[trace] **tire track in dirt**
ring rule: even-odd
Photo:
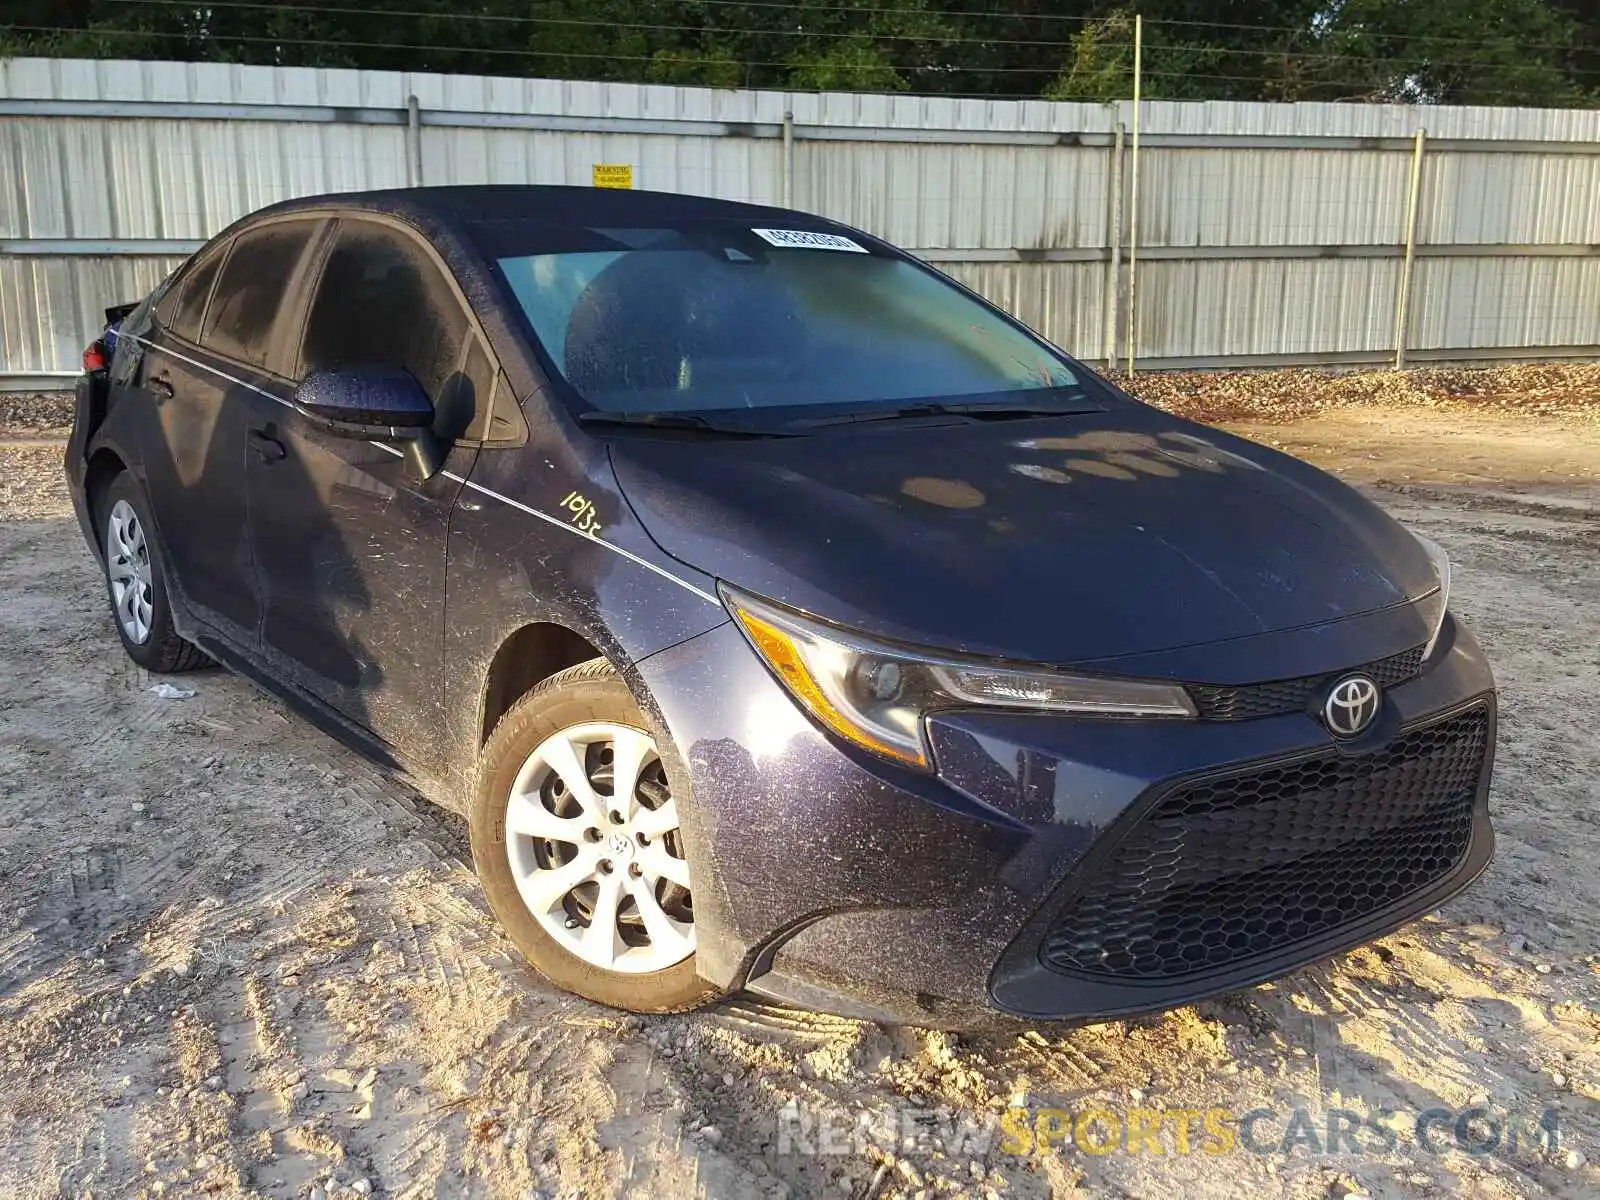
[[[1503,1160],[1427,1154],[1407,1137],[1386,1153],[1009,1156],[993,1136],[1005,1105],[1129,1108],[1293,1106],[1466,1104],[1481,1093],[1496,1111],[1524,1113],[1557,1103],[1571,1144],[1600,1159],[1600,823],[1600,663],[1575,648],[1575,631],[1600,625],[1600,560],[1577,520],[1414,493],[1382,499],[1446,545],[1458,562],[1458,605],[1487,645],[1504,687],[1502,763],[1492,802],[1503,840],[1495,868],[1436,919],[1274,984],[1166,1015],[1087,1028],[962,1037],[799,1014],[742,997],[696,1015],[624,1018],[554,992],[523,965],[491,923],[466,864],[459,824],[221,671],[185,677],[195,699],[160,702],[120,656],[90,559],[60,503],[43,522],[0,521],[0,861],[13,901],[0,920],[0,1195],[153,1193],[288,1196],[314,1185],[366,1177],[382,1196],[732,1195],[1043,1196],[1077,1187],[1098,1194],[1323,1197],[1357,1188],[1382,1197],[1579,1195],[1595,1191],[1595,1169],[1550,1156]],[[843,1155],[801,1154],[779,1136],[782,1113],[854,1123],[921,1114],[913,1145],[879,1139]]]

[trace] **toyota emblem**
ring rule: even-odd
[[[1347,738],[1361,734],[1374,722],[1381,706],[1381,696],[1377,684],[1369,678],[1357,675],[1341,679],[1330,690],[1322,711],[1324,723],[1335,736]]]

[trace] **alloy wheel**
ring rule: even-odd
[[[118,500],[109,513],[106,549],[107,571],[112,593],[115,614],[123,632],[130,642],[141,646],[150,636],[153,618],[153,587],[148,543],[139,515],[126,500]]]
[[[544,740],[524,762],[510,790],[506,810],[506,846],[513,878],[523,902],[548,936],[584,962],[611,971],[633,974],[664,970],[692,955],[695,948],[692,897],[676,807],[653,738],[640,730],[606,721],[569,726]]]

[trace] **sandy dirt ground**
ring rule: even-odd
[[[1070,1031],[1045,1027],[977,1038],[875,1027],[736,999],[697,1015],[632,1019],[555,992],[521,962],[490,920],[470,870],[463,828],[239,679],[215,670],[179,679],[193,697],[164,700],[118,650],[95,566],[70,517],[54,445],[34,443],[47,421],[0,433],[0,1125],[0,1196],[1049,1196],[1515,1197],[1600,1195],[1600,432],[1594,421],[1512,410],[1451,413],[1415,404],[1392,410],[1358,405],[1236,427],[1340,471],[1449,550],[1457,566],[1455,604],[1497,666],[1503,709],[1493,804],[1499,852],[1486,878],[1443,910],[1374,945],[1268,985],[1161,1016]],[[1233,1137],[1201,1138],[1208,1109]],[[1559,1129],[1557,1145],[1530,1136],[1540,1119]],[[1015,1151],[1064,1126],[1047,1150]],[[1343,1120],[1372,1122],[1336,1138]]]

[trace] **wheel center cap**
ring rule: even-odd
[[[612,858],[626,860],[631,859],[634,847],[633,837],[621,831],[609,834],[605,842],[608,853]]]

